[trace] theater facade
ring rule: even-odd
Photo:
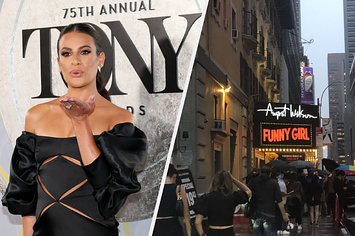
[[[254,120],[253,139],[255,158],[255,166],[259,168],[273,160],[282,160],[287,162],[291,162],[299,160],[304,160],[316,163],[317,159],[316,134],[316,129],[319,125],[319,111],[318,106],[301,104],[277,103],[259,102],[254,105]]]

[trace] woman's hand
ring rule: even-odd
[[[34,216],[23,216],[23,236],[29,236],[33,235],[33,227],[36,221],[36,217]]]
[[[204,236],[205,234],[203,230],[202,223],[203,219],[203,215],[197,214],[196,218],[195,219],[195,226],[197,231],[200,236]]]
[[[73,97],[61,97],[59,100],[61,104],[66,112],[71,118],[72,119],[76,121],[80,121],[86,119],[87,117],[94,108],[95,102],[95,95],[93,95],[89,97],[89,101],[87,102],[81,101],[80,99]]]
[[[250,190],[248,186],[241,182],[237,179],[228,171],[229,175],[230,175],[233,182],[239,189],[246,192],[249,198],[252,195],[252,191]]]

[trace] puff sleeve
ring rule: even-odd
[[[124,123],[122,124],[118,124],[111,130],[107,132],[103,132],[96,140],[97,145],[101,152],[100,156],[91,164],[83,167],[89,181],[94,189],[94,196],[98,204],[100,212],[106,219],[116,214],[123,205],[128,195],[139,191],[141,186],[137,179],[135,169],[139,166],[143,164],[145,158],[147,143],[145,134],[131,123]]]
[[[244,191],[234,191],[233,194],[233,199],[235,203],[235,205],[241,204],[245,204],[248,200],[249,198],[246,192]]]
[[[24,216],[29,215],[35,215],[35,211],[37,202],[37,184],[36,180],[37,172],[37,164],[35,158],[35,138],[34,134],[27,132],[23,132],[21,136],[17,138],[11,162],[10,171],[10,180],[5,193],[2,199],[2,204],[8,207],[9,212],[13,214],[19,214]]]
[[[198,198],[194,206],[193,207],[196,213],[205,216],[203,217],[207,217],[208,211],[208,199],[207,194],[204,194],[199,197]]]

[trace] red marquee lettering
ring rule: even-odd
[[[263,129],[263,141],[265,142],[267,137],[269,137],[270,130],[268,129]],[[270,143],[270,140],[269,141]]]
[[[281,142],[286,140],[286,141],[290,140],[290,136],[293,140],[310,140],[310,138],[308,135],[309,128],[299,127],[294,127],[296,128],[291,128],[271,129],[263,129],[263,142],[271,142],[269,143],[276,142]]]
[[[289,136],[291,129],[292,128],[285,128],[284,131],[285,129],[286,139],[287,140],[289,140]]]

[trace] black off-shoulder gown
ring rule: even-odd
[[[34,236],[65,236],[69,235],[82,236],[118,236],[118,223],[114,216],[123,205],[128,195],[141,190],[134,170],[143,163],[146,151],[146,138],[143,132],[130,123],[118,124],[111,130],[94,137],[101,152],[100,156],[91,164],[83,167],[76,137],[62,138],[39,136],[25,131],[17,140],[12,159],[10,174],[10,181],[5,194],[2,199],[3,205],[7,206],[10,213],[24,216],[35,215],[37,220],[34,226]]]

